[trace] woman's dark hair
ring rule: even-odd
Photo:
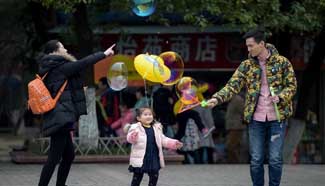
[[[59,46],[58,42],[59,44],[59,41],[57,40],[52,40],[48,41],[44,46],[43,49],[43,53],[48,54],[49,54],[58,50]]]

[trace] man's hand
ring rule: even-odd
[[[218,102],[216,98],[212,98],[208,100],[207,103],[207,107],[211,108],[215,107],[218,103]]]
[[[104,53],[107,57],[108,56],[114,55],[114,53],[113,46],[114,48],[116,44],[114,44],[108,48]]]
[[[273,103],[278,103],[279,101],[279,97],[275,95],[276,96],[271,96],[270,99]]]

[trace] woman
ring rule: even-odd
[[[40,61],[40,69],[39,74],[43,76],[46,75],[44,81],[53,98],[58,92],[58,91],[67,79],[67,85],[65,88],[54,109],[44,114],[42,131],[45,136],[50,136],[51,139],[47,162],[43,167],[39,182],[39,186],[47,186],[51,178],[57,164],[60,162],[57,178],[56,186],[64,186],[72,163],[74,159],[74,151],[72,139],[70,133],[74,129],[74,125],[78,120],[81,115],[87,114],[86,107],[85,97],[81,75],[80,71],[115,53],[112,48],[116,45],[114,44],[104,52],[98,52],[88,56],[80,60],[76,60],[73,56],[69,54],[62,44],[62,43],[57,40],[51,40],[45,44],[44,49],[45,56]]]

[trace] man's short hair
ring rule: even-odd
[[[254,38],[254,40],[258,43],[262,42],[260,41],[265,41],[265,35],[264,31],[263,31],[259,29],[253,29],[255,30],[251,30],[245,33],[243,37],[243,39]]]

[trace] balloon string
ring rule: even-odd
[[[147,70],[143,76],[144,82],[146,77],[148,73]]]
[[[148,103],[147,92],[146,81],[143,77],[144,85],[145,96],[144,94],[146,102],[146,106],[149,107],[149,101]]]

